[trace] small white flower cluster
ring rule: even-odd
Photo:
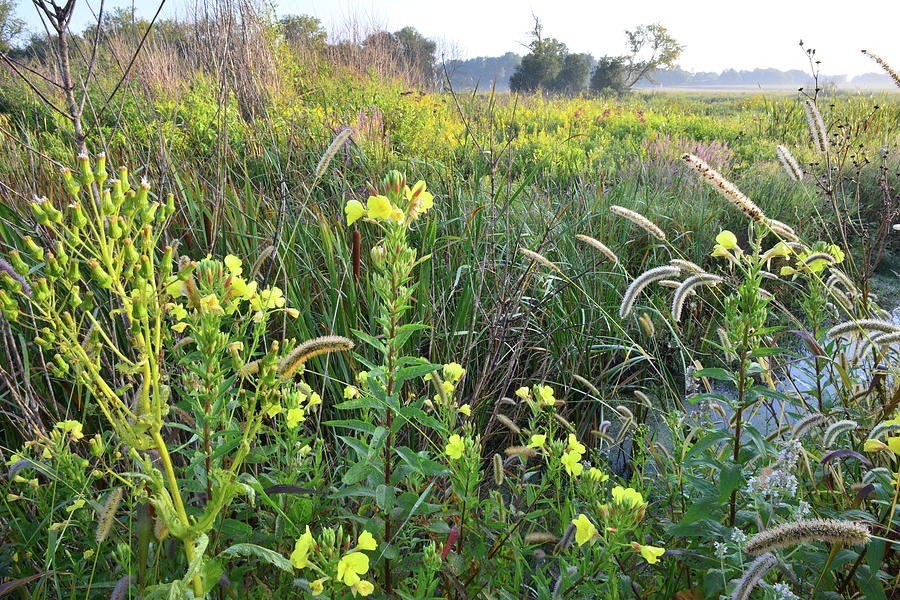
[[[793,593],[787,583],[780,582],[772,585],[771,587],[775,595],[776,600],[799,600],[798,596]]]
[[[774,502],[781,498],[789,498],[795,496],[798,485],[798,480],[791,472],[785,469],[778,469],[774,470],[767,468],[762,472],[748,482],[746,489],[747,494],[755,494],[770,497]]]
[[[748,537],[746,533],[739,529],[735,528],[732,532],[731,537],[732,541],[741,546],[745,543]]]

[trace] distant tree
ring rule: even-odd
[[[324,50],[327,34],[320,19],[307,15],[287,15],[279,19],[279,25],[283,33],[285,39],[288,43],[297,45],[313,51],[319,51]]]
[[[654,83],[653,72],[662,68],[675,69],[684,47],[671,36],[666,28],[658,23],[638,26],[635,30],[625,32],[630,53],[621,57],[603,57],[595,69],[591,85],[592,90],[599,92],[606,90],[621,93],[629,91],[635,84],[645,79]]]
[[[628,73],[627,84],[629,89],[639,81],[645,78],[653,82],[652,72],[661,68],[674,69],[677,65],[677,61],[683,51],[684,47],[671,36],[666,28],[658,23],[638,26],[634,31],[626,31],[626,35],[630,53],[627,57],[628,65]]]
[[[15,4],[14,0],[0,0],[0,52],[6,52],[10,50],[12,46],[12,41],[21,34],[24,28],[24,23],[22,20],[15,18]]]
[[[590,90],[598,94],[613,95],[621,95],[627,92],[630,86],[627,83],[627,61],[626,57],[618,57],[604,56],[599,59],[591,77],[590,84]]]
[[[591,73],[591,67],[593,62],[593,58],[590,54],[584,53],[573,53],[564,55],[560,71],[554,81],[552,87],[558,91],[573,95],[581,92],[587,87],[588,79]]]
[[[549,88],[553,89],[557,78],[562,70],[565,58],[568,54],[568,50],[565,44],[554,38],[543,38],[543,26],[536,16],[534,17],[535,25],[531,33],[532,39],[529,45],[530,53],[524,56],[510,79],[510,88],[514,91],[532,91],[542,88]]]
[[[414,28],[407,26],[392,35],[397,44],[407,66],[413,73],[421,77],[423,81],[430,81],[434,78],[436,58],[435,60],[436,43],[425,37]]]

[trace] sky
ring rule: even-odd
[[[320,18],[331,35],[340,34],[349,20],[394,31],[410,24],[428,38],[445,41],[460,58],[501,55],[510,51],[523,54],[533,25],[532,13],[542,20],[545,36],[554,37],[567,44],[571,52],[588,52],[596,57],[626,53],[624,30],[643,24],[661,22],[685,48],[678,63],[688,71],[767,68],[809,70],[806,56],[797,43],[802,39],[808,48],[815,48],[823,73],[855,75],[880,69],[859,51],[865,47],[900,69],[900,35],[896,34],[900,17],[900,2],[893,0],[820,0],[816,2],[790,0],[718,1],[702,0],[649,0],[627,1],[593,0],[275,0],[278,14],[309,14]],[[33,32],[42,30],[31,1],[19,0],[18,12]],[[99,7],[99,0],[75,0],[81,5],[75,19],[76,30],[91,22],[90,6]],[[182,15],[188,0],[166,0],[162,15],[170,17]],[[133,0],[139,14],[150,18],[158,6],[156,0]],[[107,0],[106,6],[132,6],[130,0]]]

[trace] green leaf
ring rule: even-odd
[[[351,329],[353,337],[362,341],[371,346],[381,353],[385,353],[386,348],[384,344],[365,332],[359,330]]]
[[[449,469],[444,465],[414,452],[407,447],[395,447],[395,451],[401,458],[405,462],[418,473],[424,476],[433,476],[449,474]]]
[[[711,379],[730,382],[736,384],[736,379],[733,373],[723,368],[706,368],[695,372],[694,377],[705,377]]]
[[[375,494],[376,504],[383,510],[388,511],[393,507],[395,494],[395,490],[393,486],[390,486],[383,484],[377,486]]]
[[[719,503],[725,502],[734,490],[738,489],[742,481],[742,472],[741,465],[733,464],[726,465],[720,470],[719,491],[719,495],[718,499]]]
[[[219,553],[219,557],[254,556],[269,564],[289,573],[293,573],[293,566],[287,558],[272,550],[254,544],[246,543],[239,543],[231,546]]]
[[[374,469],[374,465],[366,461],[362,461],[355,464],[349,468],[342,478],[343,485],[354,485],[364,480]]]

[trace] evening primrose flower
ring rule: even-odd
[[[547,435],[543,434],[533,434],[527,447],[531,448],[540,449],[544,447],[546,440]]]
[[[233,255],[229,254],[224,259],[224,264],[229,270],[232,276],[236,277],[240,277],[243,271],[242,266],[242,261],[238,258]]]
[[[366,210],[362,203],[356,200],[349,200],[345,206],[345,212],[348,226],[352,225],[357,220],[366,215]],[[370,203],[371,205],[371,198]]]
[[[887,444],[890,450],[896,454],[900,454],[900,436],[891,436],[887,438]]]
[[[354,551],[343,556],[338,563],[337,572],[337,579],[342,582],[351,587],[357,584],[361,581],[360,575],[364,574],[368,571],[369,565],[369,559],[367,555],[358,551]]]
[[[294,551],[290,554],[290,563],[297,569],[303,569],[309,565],[309,552],[315,543],[308,525],[307,524],[305,533],[300,538],[296,540]]]
[[[580,546],[599,537],[597,529],[591,521],[583,514],[579,514],[577,518],[572,520],[572,524],[576,526],[576,532],[575,537],[576,541]]]
[[[724,230],[718,234],[715,239],[718,245],[719,245],[726,250],[732,250],[738,247],[737,239],[734,233],[728,230]]]
[[[874,452],[888,450],[890,449],[889,445],[879,440],[875,439],[870,439],[865,441],[863,448],[865,452]]]
[[[458,408],[458,411],[463,414],[467,416],[471,416],[471,409],[469,404],[464,404]]]
[[[311,594],[314,596],[317,596],[323,593],[324,589],[325,578],[320,578],[313,581],[309,584]]]
[[[465,444],[463,439],[457,433],[449,437],[448,443],[445,448],[445,452],[450,459],[457,460],[461,458],[465,450]]]
[[[219,303],[218,299],[215,294],[210,294],[200,299],[200,307],[206,312],[212,314],[224,314],[224,311]]]
[[[632,508],[639,508],[644,502],[642,495],[632,488],[624,488],[621,486],[615,486],[612,491],[612,496],[615,502],[623,507]]]
[[[593,467],[591,467],[588,472],[589,478],[598,483],[602,483],[608,480],[609,476],[600,469]]]
[[[644,559],[650,564],[654,564],[658,562],[658,559],[664,554],[665,549],[661,547],[657,547],[650,545],[642,545],[632,541],[631,545],[634,550],[639,552]]]
[[[366,580],[360,580],[359,582],[349,587],[355,598],[357,594],[361,596],[367,596],[371,594],[374,590],[374,585],[370,582]]]
[[[371,551],[377,549],[377,543],[371,533],[366,530],[364,530],[359,536],[357,544],[357,547],[362,550]]]
[[[347,385],[344,389],[343,395],[345,399],[349,399],[356,398],[359,394],[359,389],[352,385]]]
[[[586,450],[585,446],[578,441],[575,434],[569,434],[568,441],[568,448],[572,451],[579,454],[584,454]]]
[[[379,195],[375,196],[370,196],[367,203],[368,209],[368,216],[373,219],[384,220],[390,218],[392,213],[393,207],[389,199],[383,195]]]
[[[56,423],[55,427],[61,430],[63,434],[69,433],[73,441],[80,441],[84,436],[82,432],[82,424],[76,420],[67,420]]]
[[[562,457],[561,461],[567,473],[573,477],[578,477],[583,471],[583,466],[581,462],[581,454],[571,451],[567,451]]]
[[[443,376],[449,381],[455,383],[459,381],[464,375],[465,371],[459,363],[451,362],[452,363],[445,364],[443,368]]]
[[[720,244],[716,244],[713,251],[710,256],[715,257],[723,257],[730,256],[730,254],[726,248]]]
[[[289,428],[292,429],[296,428],[305,418],[304,412],[306,412],[301,408],[292,408],[287,411],[286,417],[286,421]]]
[[[534,388],[536,397],[539,399],[542,405],[553,406],[555,405],[556,401],[552,387],[543,385],[538,385]]]
[[[189,325],[185,322],[180,322],[170,327],[170,329],[178,333],[183,333],[188,326]]]
[[[518,388],[515,393],[516,396],[523,400],[529,397],[529,390],[528,388],[523,386],[523,387]]]

